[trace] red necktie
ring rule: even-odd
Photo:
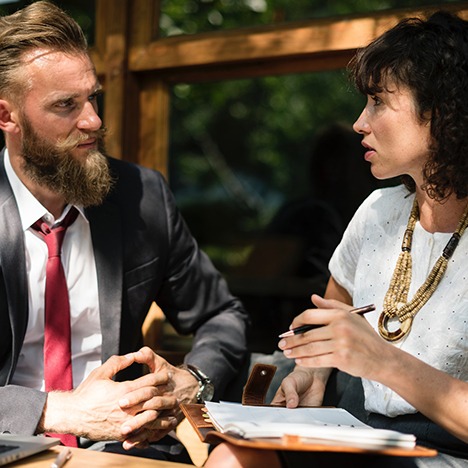
[[[34,224],[33,228],[37,230],[48,246],[48,259],[46,267],[45,306],[44,358],[44,368],[45,388],[47,392],[55,390],[73,390],[73,381],[71,357],[71,341],[70,308],[67,284],[61,259],[61,248],[66,230],[76,219],[78,212],[73,206],[62,222],[58,226],[51,228],[41,219]],[[63,444],[68,446],[77,447],[77,437],[67,434],[48,434],[52,436],[60,438]]]

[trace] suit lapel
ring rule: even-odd
[[[123,278],[121,228],[120,214],[116,206],[106,201],[102,206],[86,209],[90,224],[97,270],[102,341],[102,357],[104,363],[111,355],[119,353]],[[28,322],[28,296],[24,247],[24,237],[20,218],[15,199],[7,178],[4,167],[4,150],[0,155],[0,267],[5,287],[4,292],[9,310],[0,310],[0,314],[8,314],[8,320],[5,316],[0,317],[0,323],[10,323],[12,332],[12,341],[13,345],[12,356],[15,363],[20,352]],[[10,364],[9,368],[3,367],[4,372],[8,370],[8,375],[0,375],[0,381],[7,381],[14,367]],[[0,289],[4,286],[0,283]],[[3,291],[0,290],[0,298]]]
[[[97,272],[102,340],[102,359],[104,363],[111,355],[119,353],[120,344],[123,277],[121,227],[121,220],[119,212],[116,206],[109,202],[106,202],[100,206],[86,209],[90,224]]]
[[[24,247],[24,236],[18,210],[14,196],[7,178],[4,166],[4,150],[0,155],[0,266],[4,281],[7,310],[0,310],[0,314],[8,314],[8,321],[6,316],[1,316],[1,323],[9,322],[11,327],[13,349],[12,350],[12,360],[9,367],[7,376],[1,376],[7,380],[11,377],[13,368],[20,352],[26,330],[28,318],[28,296]],[[7,371],[6,366],[2,370]]]

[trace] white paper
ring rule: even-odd
[[[340,408],[295,408],[251,406],[225,402],[219,403],[205,402],[209,417],[213,424],[219,431],[234,434],[248,439],[253,438],[280,438],[286,435],[293,435],[300,436],[303,442],[350,445],[365,448],[379,448],[390,447],[413,448],[416,442],[414,435],[405,434],[394,431],[373,428],[363,423],[345,410]]]

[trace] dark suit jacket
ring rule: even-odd
[[[109,159],[111,169],[117,180],[114,188],[103,204],[86,210],[90,225],[97,270],[102,338],[102,361],[114,354],[124,354],[138,349],[142,345],[141,327],[152,301],[156,301],[176,330],[182,334],[194,334],[193,348],[186,358],[187,362],[197,366],[212,378],[218,396],[222,394],[226,385],[234,376],[246,352],[245,333],[248,320],[241,303],[230,294],[226,284],[204,253],[200,251],[178,211],[171,194],[161,174],[123,161]],[[23,235],[17,206],[4,169],[4,151],[0,155],[0,432],[34,433],[46,400],[45,393],[9,384],[21,349],[28,321],[28,298]],[[140,369],[136,365],[117,378],[122,379],[140,376]]]

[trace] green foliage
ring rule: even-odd
[[[308,194],[312,188],[308,173],[312,148],[318,131],[332,122],[342,122],[350,127],[361,111],[364,99],[355,92],[348,80],[345,70],[338,71],[197,84],[181,84],[174,86],[171,113],[170,182],[186,220],[202,246],[222,270],[228,270],[244,260],[246,248],[266,226],[279,207],[286,202]],[[187,34],[327,16],[351,14],[401,7],[417,7],[431,4],[426,0],[360,0],[351,2],[343,0],[162,0],[161,35]]]
[[[255,26],[339,15],[349,15],[395,8],[428,6],[432,4],[457,3],[453,0],[348,0],[161,0],[161,35],[166,36],[181,34],[192,34],[223,29],[230,29],[251,26]]]
[[[214,255],[224,251],[214,247],[220,244],[235,245],[250,241],[269,221],[281,204],[288,200],[309,193],[310,181],[307,175],[311,149],[316,131],[323,126],[339,121],[350,125],[358,114],[363,101],[350,86],[344,71],[329,72],[193,85],[174,86],[172,104],[170,170],[170,181],[184,215],[200,243]],[[242,260],[242,256],[232,256],[232,250],[227,250],[224,257],[215,258],[219,266],[229,268],[223,262]]]

